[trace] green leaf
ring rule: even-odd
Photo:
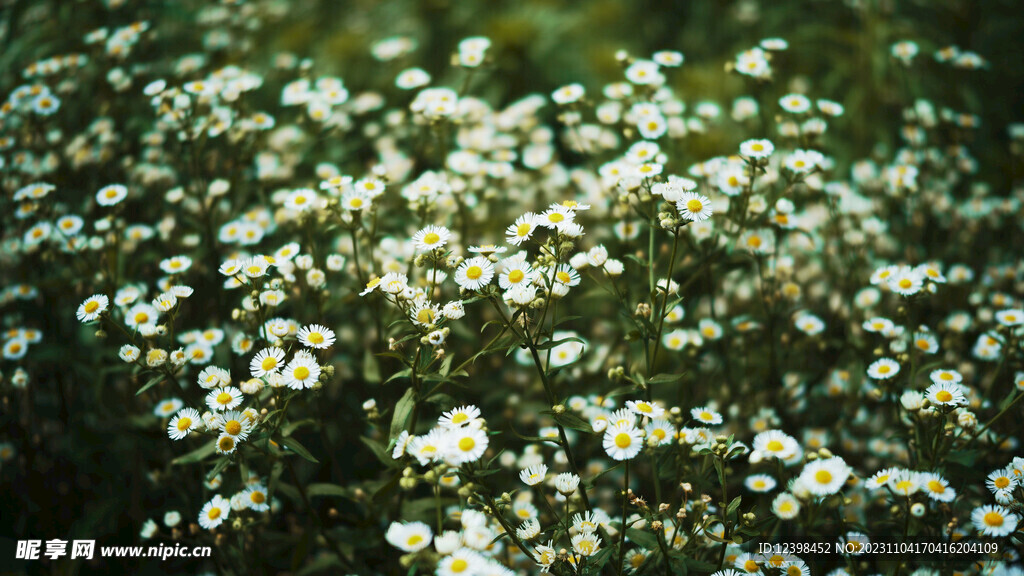
[[[386,449],[386,447],[375,441],[365,436],[360,436],[361,441],[373,452],[380,462],[391,468],[398,466],[398,462],[392,459]]]
[[[162,382],[166,377],[165,375],[161,374],[152,378],[136,392],[136,396],[140,395],[151,388]]]
[[[658,549],[659,545],[658,544],[657,535],[651,532],[633,528],[630,528],[626,530],[626,535],[632,542],[649,550],[653,550]]]
[[[588,479],[583,480],[583,484],[588,488],[593,488],[596,484],[599,479],[605,475],[620,468],[623,464],[621,463],[614,466],[603,469],[602,471]]]
[[[394,373],[389,378],[383,382],[386,384],[399,379],[406,378],[410,377],[412,373],[411,369],[407,368]]]
[[[222,456],[215,466],[207,475],[207,480],[211,480],[215,477],[230,464],[231,460],[230,456],[224,455],[226,456]]]
[[[274,440],[279,444],[289,449],[308,461],[315,463],[319,463],[319,461],[300,443],[293,437],[282,437]]]
[[[416,403],[414,390],[410,387],[401,398],[396,405],[391,423],[390,432],[391,438],[396,438],[402,431],[406,430],[414,410]]]
[[[306,491],[308,496],[312,498],[318,496],[352,498],[350,491],[343,487],[335,484],[325,483],[315,483],[307,486]]]
[[[650,378],[647,382],[649,385],[664,384],[668,384],[678,382],[684,377],[684,373],[677,374],[658,374]]]
[[[565,412],[561,413],[552,413],[554,419],[562,426],[587,433],[593,433],[593,428],[589,423],[578,416],[569,412]]]
[[[211,442],[191,452],[175,459],[170,462],[174,465],[188,464],[199,462],[215,452],[216,448],[216,442]]]
[[[538,351],[550,349],[562,344],[570,342],[577,342],[586,345],[586,342],[580,338],[576,337],[570,337],[559,340],[550,340],[540,344],[535,347]]]
[[[318,573],[338,573],[343,567],[336,555],[324,554],[316,557],[295,574],[295,576],[311,576]]]
[[[608,562],[611,559],[614,548],[609,546],[604,548],[593,556],[589,558],[588,565],[595,568],[595,574],[600,574],[603,568]]]
[[[364,351],[363,364],[363,375],[365,380],[370,383],[377,383],[381,382],[381,377],[380,368],[376,358],[368,345]]]
[[[557,320],[552,323],[553,328],[554,327],[578,319],[582,318],[582,316],[569,315],[557,319]]]
[[[741,503],[741,496],[737,496],[730,502],[727,508],[726,512],[726,516],[727,516],[733,513],[737,510]]]
[[[955,451],[951,451],[946,457],[947,461],[959,464],[965,467],[973,467],[981,452],[980,450],[957,450]]]
[[[440,366],[439,371],[440,375],[444,377],[448,376],[451,369],[452,362],[454,359],[454,355],[447,355]]]

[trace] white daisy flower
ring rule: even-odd
[[[634,458],[640,451],[643,445],[643,432],[632,426],[614,426],[607,429],[604,434],[603,441],[603,446],[605,450],[612,459],[619,461],[628,460]]]
[[[438,425],[447,429],[456,429],[471,425],[480,417],[481,411],[475,406],[471,405],[467,405],[447,411],[439,418]]]
[[[998,505],[986,505],[974,509],[971,514],[971,521],[977,531],[982,535],[995,538],[1007,536],[1015,531],[1020,519],[1006,507]]]
[[[690,221],[704,221],[711,217],[712,211],[710,200],[707,197],[695,192],[684,192],[676,204],[678,210],[681,217]]]
[[[478,256],[464,261],[460,264],[455,273],[454,280],[462,288],[466,290],[478,290],[487,285],[491,282],[494,276],[494,267],[490,260],[484,257]]]
[[[335,333],[327,327],[317,324],[311,324],[298,331],[297,338],[306,347],[317,349],[326,349],[333,345],[335,341]]]
[[[84,322],[90,322],[96,320],[102,313],[106,311],[109,305],[109,300],[107,296],[102,294],[96,294],[86,299],[79,307],[76,314],[79,321]]]
[[[256,484],[246,489],[243,493],[243,499],[249,509],[259,512],[268,511],[270,507],[268,500],[267,488],[260,484]]]
[[[691,408],[691,416],[705,426],[711,426],[721,424],[723,421],[721,414],[706,407]]]
[[[103,187],[96,193],[96,202],[102,206],[112,206],[117,204],[126,198],[128,191],[125,186],[118,184],[114,184]]]
[[[292,389],[312,388],[317,382],[321,373],[321,366],[310,356],[297,354],[282,371],[284,385]]]
[[[515,219],[515,222],[506,229],[506,241],[510,244],[517,246],[530,239],[533,233],[540,224],[539,220],[539,216],[533,213],[527,213]]]
[[[868,367],[867,374],[870,377],[877,380],[882,380],[891,378],[898,374],[900,370],[899,363],[889,358],[880,358],[874,362]]]
[[[766,158],[772,154],[774,150],[774,144],[768,140],[758,139],[744,141],[740,147],[740,152],[743,156],[754,159],[761,159]]]
[[[219,495],[215,495],[208,503],[206,503],[199,514],[198,521],[201,527],[208,530],[212,530],[217,527],[229,517],[231,509],[230,502],[226,499]]]
[[[224,411],[233,409],[241,404],[243,397],[242,392],[234,387],[229,386],[221,388],[215,389],[206,395],[206,403],[211,411]]]
[[[764,493],[769,492],[775,488],[777,484],[776,480],[772,477],[766,474],[754,474],[747,477],[744,482],[747,489],[757,493]]]
[[[428,251],[445,246],[451,238],[451,233],[447,228],[430,225],[414,233],[412,240],[417,250]]]
[[[660,418],[665,412],[664,408],[656,404],[642,400],[631,401],[631,400],[626,402],[626,408],[634,414],[646,416],[652,419]]]
[[[405,552],[412,553],[420,551],[430,545],[433,535],[432,531],[428,525],[422,522],[409,522],[405,523],[393,522],[389,527],[385,535],[385,539],[393,546]]]
[[[963,392],[961,385],[949,383],[934,383],[925,390],[925,396],[933,405],[950,406],[957,406],[966,405],[968,401]]]
[[[449,437],[444,455],[447,463],[457,466],[466,463],[478,461],[484,454],[489,444],[488,435],[483,429],[470,426],[453,429],[448,433]]]
[[[807,464],[799,476],[800,480],[813,495],[820,496],[826,496],[838,493],[848,478],[852,470],[841,457],[833,457],[813,461]]]
[[[202,422],[201,416],[197,410],[190,408],[185,408],[178,412],[170,421],[167,428],[170,439],[177,441],[186,437],[190,432],[198,427]]]
[[[547,466],[543,464],[540,464],[523,469],[520,473],[520,478],[522,482],[529,486],[535,486],[544,481],[548,470]]]

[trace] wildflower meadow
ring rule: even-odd
[[[1024,574],[1024,82],[1021,5],[1007,0],[577,1],[331,0],[7,0],[0,7],[0,574],[432,575],[1017,576]]]

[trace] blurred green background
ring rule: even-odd
[[[595,95],[602,84],[622,78],[614,56],[618,49],[643,58],[660,49],[683,51],[687,61],[669,80],[688,105],[710,99],[727,108],[734,97],[752,93],[750,81],[724,71],[736,54],[771,36],[785,38],[791,47],[773,62],[776,80],[762,90],[772,100],[795,89],[844,103],[847,114],[836,122],[828,144],[835,155],[853,158],[869,155],[879,144],[896,147],[900,110],[909,98],[931,98],[938,105],[985,116],[976,142],[982,176],[1000,194],[1018,173],[1008,158],[1006,123],[1024,120],[1024,71],[1021,54],[1024,13],[1018,0],[921,0],[805,0],[786,2],[747,0],[489,0],[356,1],[300,0],[244,2],[262,25],[254,44],[236,43],[212,54],[214,62],[239,64],[258,72],[269,69],[272,56],[282,50],[313,59],[316,74],[338,74],[353,93],[372,88],[387,93],[393,73],[411,65],[425,68],[442,84],[459,82],[462,76],[451,71],[449,57],[462,37],[482,35],[493,39],[491,69],[475,81],[473,91],[500,106],[531,92],[546,94],[564,83],[581,82]],[[91,332],[73,323],[74,297],[64,302],[16,303],[22,316],[44,330],[50,348],[33,357],[33,383],[26,393],[3,388],[0,435],[19,447],[18,460],[0,467],[0,570],[13,555],[13,541],[19,538],[94,538],[104,545],[129,545],[138,541],[138,530],[145,518],[176,508],[189,522],[201,504],[185,491],[169,493],[149,480],[177,454],[157,425],[117,411],[106,385],[119,378],[104,367],[116,364],[112,347],[97,357],[95,348],[79,349],[70,343],[92,340]],[[128,2],[112,8],[97,0],[19,0],[0,3],[0,20],[5,28],[0,57],[0,82],[5,94],[22,82],[18,74],[30,61],[82,49],[82,35],[93,28],[149,19],[158,33],[132,60],[160,66],[183,54],[201,51],[206,28],[196,25],[196,10],[209,2]],[[33,573],[106,573],[196,569],[186,562],[29,564]],[[379,64],[368,56],[371,43],[393,35],[408,35],[420,48],[400,62]],[[951,43],[976,52],[991,62],[988,70],[968,71],[937,64],[931,53]],[[336,459],[346,478],[373,461],[355,437],[342,445],[347,451]],[[916,67],[908,73],[892,64],[889,45],[907,38],[921,46]],[[691,139],[683,150],[694,161],[733,151],[734,142]],[[69,134],[90,123],[100,111],[66,119]],[[23,273],[4,266],[4,285],[18,281]],[[105,114],[140,112],[149,106],[141,96],[137,108]],[[272,109],[278,94],[267,90],[261,96]],[[96,72],[84,72],[82,82],[98,81]],[[314,452],[322,449],[314,440],[307,444]]]

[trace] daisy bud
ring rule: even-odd
[[[552,411],[556,414],[561,414],[565,412],[565,406],[561,404],[559,404],[552,407]]]
[[[919,502],[913,504],[910,509],[911,514],[915,517],[923,517],[926,511],[925,505]]]

